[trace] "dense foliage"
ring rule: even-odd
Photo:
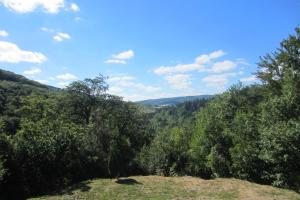
[[[296,35],[288,37],[274,53],[262,57],[259,65],[261,69],[256,73],[262,84],[249,86],[237,84],[224,93],[211,99],[197,100],[158,109],[153,113],[147,113],[139,105],[124,101],[120,98],[106,93],[108,87],[103,76],[71,83],[66,89],[56,90],[27,81],[19,77],[15,80],[10,73],[5,73],[0,84],[0,199],[19,199],[23,197],[51,192],[70,184],[84,179],[98,177],[116,177],[137,174],[157,174],[170,176],[183,175],[192,175],[206,178],[223,177],[234,177],[296,190],[300,189],[300,29],[296,29]]]
[[[104,77],[100,76],[96,78],[73,82],[65,90],[56,92],[30,85],[4,81],[1,82],[1,106],[0,128],[1,132],[0,139],[0,199],[20,198],[30,195],[35,195],[56,190],[74,182],[93,177],[110,177],[123,176],[140,172],[135,160],[136,155],[149,139],[146,130],[146,118],[136,105],[122,101],[120,98],[106,94],[107,86]]]
[[[159,113],[154,118],[157,122],[154,129],[156,133],[152,143],[141,150],[140,159],[141,166],[148,172],[168,175],[187,174],[206,178],[217,177],[234,177],[262,183],[271,184],[275,186],[300,190],[300,58],[300,29],[296,28],[296,36],[290,36],[281,43],[280,47],[273,53],[261,58],[259,65],[261,69],[256,73],[262,84],[260,85],[244,86],[240,84],[233,86],[226,92],[216,97],[206,105],[197,110],[195,116],[191,113],[190,118],[196,120],[184,121],[177,121],[176,110],[181,109],[169,110],[176,115],[169,115],[164,112]],[[179,115],[185,117],[184,112]]]

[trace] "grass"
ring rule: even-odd
[[[132,176],[134,177],[123,178],[118,181],[115,179],[98,179],[87,181],[76,185],[57,195],[34,198],[31,200],[112,200],[116,199],[121,200],[131,199],[148,200],[164,200],[168,199],[181,200],[190,200],[194,199],[205,200],[232,200],[236,199],[247,200],[300,200],[300,195],[294,192],[288,190],[280,189],[269,186],[261,185],[235,179],[223,179],[207,180],[191,177],[172,177],[150,176]]]

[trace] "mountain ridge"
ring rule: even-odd
[[[164,98],[150,99],[139,101],[134,102],[137,103],[145,105],[158,106],[160,106],[175,105],[180,103],[184,103],[184,102],[196,100],[203,99],[209,99],[214,97],[216,95],[197,95],[193,96],[184,96],[174,97]]]
[[[13,72],[1,69],[0,70],[0,81],[6,81],[15,83],[20,84],[28,85],[44,89],[48,89],[54,91],[60,90],[58,89],[60,88],[56,88],[56,87],[44,84],[38,82],[27,78],[28,77],[22,76],[24,75],[17,74]]]

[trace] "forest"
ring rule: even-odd
[[[107,94],[108,86],[105,76],[100,74],[96,77],[73,82],[64,89],[59,89],[42,85],[5,71],[1,69],[0,94],[0,199],[24,199],[28,197],[50,193],[82,180],[104,177],[114,178],[135,175],[148,175],[181,176],[186,175],[204,178],[231,177],[293,190],[300,193],[300,28],[296,28],[294,34],[287,37],[275,51],[260,58],[256,75],[261,84],[245,85],[238,83],[225,92],[208,99],[201,99],[156,109],[152,112],[146,112],[142,105],[132,102],[123,101],[121,97]]]

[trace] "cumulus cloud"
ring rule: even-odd
[[[60,32],[54,29],[45,27],[43,27],[40,29],[44,32],[49,33],[53,36],[53,40],[58,41],[56,42],[61,42],[66,40],[70,40],[71,38],[71,37],[68,33]]]
[[[108,92],[110,94],[118,95],[119,94],[124,91],[123,90],[123,89],[119,87],[113,86],[111,87],[109,87]]]
[[[115,59],[123,60],[132,58],[134,56],[134,52],[131,50],[127,50],[129,51],[125,51],[120,53],[116,55],[111,56]]]
[[[110,60],[105,61],[105,63],[110,64],[126,64],[126,61],[122,60],[112,59],[108,59]]]
[[[243,78],[240,79],[241,82],[245,83],[249,83],[254,82],[258,80],[256,76],[254,75],[251,76]]]
[[[70,35],[66,33],[64,33],[60,32],[56,34],[53,38],[54,40],[58,42],[62,42],[62,41],[71,39]]]
[[[195,59],[194,63],[189,64],[185,64],[173,66],[162,66],[155,69],[154,68],[154,73],[158,75],[161,75],[175,73],[181,73],[191,71],[202,71],[209,70],[205,68],[205,64],[207,64],[220,57],[226,54],[221,50],[217,50],[219,51],[215,51],[209,54],[204,54],[199,56]]]
[[[208,63],[215,59],[216,59],[223,56],[224,54],[225,56],[225,52],[222,50],[217,50],[219,51],[215,51],[209,54],[204,54],[199,56],[195,59],[195,63],[199,64],[200,65]]]
[[[21,62],[40,63],[41,63],[47,60],[46,56],[41,53],[37,52],[28,51],[20,49],[17,45],[9,42],[4,41],[0,41],[0,62],[17,63]]]
[[[237,67],[240,65],[249,65],[244,59],[226,60],[220,60],[221,57],[225,55],[225,52],[221,50],[217,50],[210,53],[201,55],[195,58],[193,63],[185,64],[181,64],[169,66],[163,66],[155,68],[153,71],[156,75],[163,75],[163,77],[169,84],[172,88],[180,90],[181,95],[183,91],[189,91],[193,93],[196,92],[192,86],[192,80],[194,80],[193,76],[197,74],[191,72],[201,72],[204,76],[201,80],[206,90],[217,92],[221,92],[225,90],[229,83],[232,77],[241,76],[243,73],[243,66]],[[244,81],[249,81],[250,79],[241,79]]]
[[[125,64],[127,63],[126,60],[133,58],[135,54],[133,50],[129,50],[127,51],[121,52],[115,55],[112,55],[112,57],[106,61],[105,62],[105,63],[112,64]]]
[[[162,88],[156,87],[145,85],[141,83],[134,83],[133,86],[134,88],[143,92],[151,93],[160,91],[161,89]]]
[[[234,73],[226,73],[224,74],[212,75],[202,78],[202,82],[206,84],[206,86],[218,89],[224,89],[225,87],[229,82],[229,77],[233,77],[237,75]]]
[[[204,70],[204,67],[200,65],[193,63],[195,64],[188,64],[172,66],[163,66],[159,67],[154,70],[154,73],[158,75],[168,74],[180,72],[185,72],[198,70],[199,71]]]
[[[227,60],[224,61],[215,63],[214,63],[212,67],[212,71],[216,73],[218,73],[228,71],[233,69],[238,65],[235,62]]]
[[[113,86],[120,87],[118,88],[123,88],[123,89],[125,88],[136,89],[136,84],[134,80],[135,80],[135,77],[124,75],[119,75],[117,76],[113,76],[108,78],[108,83],[109,83]]]
[[[159,92],[161,89],[161,88],[153,86],[142,84],[144,83],[138,83],[134,80],[137,78],[131,76],[123,75],[117,75],[119,76],[115,76],[109,77],[108,82],[111,86],[112,89],[108,90],[113,94],[119,95],[125,95],[122,93],[123,94],[119,94],[125,90],[135,91],[136,92],[146,94],[150,94],[155,92]]]
[[[7,32],[4,30],[0,30],[0,37],[7,37],[9,35],[8,32]]]
[[[186,74],[177,74],[173,75],[169,75],[165,77],[165,78],[172,88],[182,90],[182,89],[186,89],[190,88],[191,84],[192,84],[191,81],[191,76]]]
[[[61,10],[60,9],[64,7],[64,0],[0,0],[0,4],[1,3],[7,8],[18,13],[25,13],[32,12],[39,8],[42,8],[45,12],[52,13],[57,13]]]
[[[23,72],[25,75],[30,76],[32,77],[41,73],[43,71],[41,69],[36,67],[33,67],[29,70],[27,70]]]
[[[112,83],[113,82],[127,81],[131,81],[135,79],[134,77],[130,76],[123,75],[121,76],[116,76],[110,77],[108,78],[108,82]]]
[[[70,6],[70,10],[71,10],[75,12],[81,11],[80,10],[80,9],[78,5],[74,3],[71,3]]]
[[[66,74],[57,75],[56,78],[60,80],[66,81],[69,80],[74,80],[78,78],[74,75],[69,73],[64,73]]]

